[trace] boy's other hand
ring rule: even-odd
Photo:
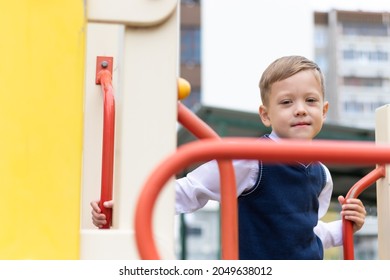
[[[361,200],[356,198],[350,198],[346,200],[343,196],[338,196],[338,200],[342,207],[342,209],[340,213],[342,217],[343,217],[347,220],[353,222],[353,228],[354,232],[358,231],[359,230],[363,227],[365,220],[366,215],[366,211],[364,206]]]

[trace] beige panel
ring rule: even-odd
[[[378,223],[378,255],[379,259],[383,259],[388,260],[390,259],[390,238],[389,240],[390,232],[390,186],[389,188],[390,180],[390,165],[387,165],[386,170],[386,177],[382,179],[377,182],[377,201]],[[390,105],[386,105],[381,107],[376,110],[376,143],[390,144]]]
[[[157,164],[176,149],[178,53],[178,14],[175,10],[166,21],[159,25],[146,28],[135,27],[125,24],[89,23],[87,33],[87,78],[85,109],[84,152],[81,245],[81,259],[139,259],[134,239],[134,214],[138,196],[145,181]],[[114,56],[113,84],[116,103],[116,127],[114,179],[114,196],[113,227],[109,230],[97,230],[92,224],[89,204],[91,200],[99,199],[100,193],[102,124],[102,95],[100,87],[94,84],[96,55]],[[174,191],[171,185],[164,189],[156,208],[154,222],[154,231],[161,256],[165,259],[174,259]]]
[[[164,21],[174,13],[176,12],[177,4],[177,0],[160,0],[156,1],[140,0],[109,0],[111,1],[103,0],[89,0],[88,3],[87,17],[89,22],[121,23],[130,26],[149,26],[156,25]]]

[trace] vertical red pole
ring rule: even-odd
[[[345,198],[345,199],[352,198],[356,198],[366,189],[371,185],[381,178],[385,177],[386,172],[384,166],[380,165],[375,169],[362,178],[350,189]],[[342,218],[343,225],[342,223],[343,239],[343,251],[345,260],[354,260],[354,250],[353,227],[353,222],[343,219]]]
[[[220,173],[221,203],[221,227],[222,259],[227,260],[236,260],[239,258],[238,247],[238,215],[236,182],[235,177],[234,168],[231,160],[219,160],[217,161]],[[178,103],[178,121],[195,136],[200,139],[210,138],[221,139],[218,134],[191,111],[179,102]]]

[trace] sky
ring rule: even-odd
[[[257,112],[260,101],[258,85],[261,74],[268,65],[277,58],[286,55],[299,54],[314,60],[314,42],[313,11],[328,11],[332,9],[362,11],[390,11],[390,0],[277,0],[203,0],[202,5],[202,103],[205,105],[242,111]]]

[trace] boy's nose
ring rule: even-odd
[[[296,105],[295,111],[295,115],[298,116],[306,115],[307,113],[306,106],[305,108],[304,104],[298,103]]]

